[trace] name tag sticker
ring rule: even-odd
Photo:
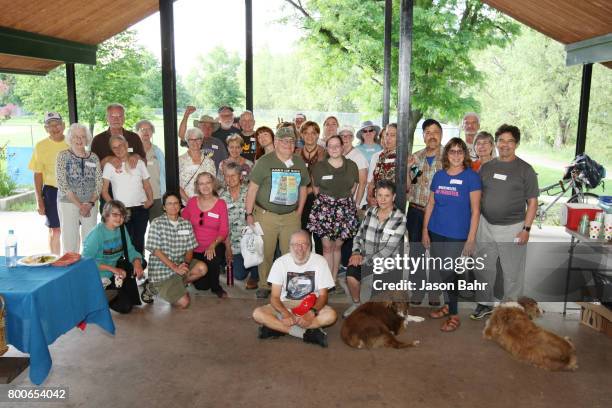
[[[496,179],[504,181],[506,181],[507,177],[507,175],[503,174],[494,173],[493,178]]]
[[[326,175],[322,177],[322,180],[331,180],[333,179],[333,175]]]
[[[228,203],[227,206],[228,209],[234,208],[234,203]]]
[[[189,235],[190,231],[188,230],[180,230],[176,233],[179,235]]]
[[[462,185],[462,180],[458,179],[451,179],[450,182],[450,184],[453,184]]]
[[[85,162],[85,166],[94,168],[96,167],[96,163],[90,162]]]
[[[219,149],[218,145],[212,144],[211,147],[212,149],[217,150]]]
[[[294,164],[292,160],[293,159],[290,159],[284,162],[284,163],[287,168],[289,168],[293,166]]]
[[[128,151],[129,153],[133,153],[133,148],[132,147],[128,147]]]
[[[246,176],[247,174],[247,172],[248,171],[244,170],[241,172],[243,173],[241,174]]]
[[[256,140],[256,138],[254,137],[250,137],[250,141],[253,142],[257,141]]]
[[[212,218],[219,219],[219,215],[215,213],[210,212],[209,211],[208,216]]]
[[[153,166],[154,164],[154,162],[152,161],[147,161],[147,166]]]
[[[385,159],[384,163],[387,164],[396,162],[395,161],[395,159]]]

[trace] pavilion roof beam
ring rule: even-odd
[[[567,53],[566,60],[566,65],[569,66],[581,64],[586,64],[612,61],[612,32],[604,35],[577,42],[565,45],[565,49]]]
[[[5,54],[57,61],[95,65],[96,59],[97,46],[62,39],[4,27],[0,27],[0,53]]]

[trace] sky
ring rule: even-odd
[[[176,69],[180,76],[185,76],[193,66],[199,54],[204,54],[220,44],[230,51],[236,51],[243,59],[245,52],[245,0],[177,0],[174,5],[175,57]],[[277,23],[279,19],[291,11],[290,6],[284,0],[253,0],[253,41],[254,53],[266,46],[274,53],[289,52],[301,35],[300,30],[291,22],[287,24]],[[159,13],[156,13],[132,27],[136,31],[139,42],[159,58],[161,51]]]

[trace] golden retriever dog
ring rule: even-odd
[[[365,348],[370,349],[380,347],[405,348],[417,346],[420,341],[414,341],[407,343],[399,341],[396,337],[409,321],[422,322],[425,318],[408,315],[409,305],[407,301],[398,301],[393,299],[378,302],[371,301],[361,305],[347,318],[343,322],[341,330],[341,337],[345,344],[351,347],[361,349]]]
[[[534,299],[522,298],[517,302],[511,302],[503,303],[496,308],[486,323],[483,333],[483,337],[496,342],[517,359],[531,364],[537,367],[552,371],[565,370],[574,370],[578,367],[575,348],[568,337],[561,337],[536,325],[532,319],[540,316],[542,312]]]

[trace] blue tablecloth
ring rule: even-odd
[[[48,346],[60,336],[75,327],[79,322],[95,323],[113,335],[115,329],[95,262],[90,259],[82,259],[69,267],[54,267],[50,266],[6,268],[4,257],[0,257],[0,293],[6,301],[6,320],[7,342],[22,352],[30,354],[30,379],[35,384],[41,384],[46,378],[51,368],[52,361]]]

